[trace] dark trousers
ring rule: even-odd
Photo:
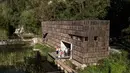
[[[60,52],[56,51],[56,55],[57,54]]]

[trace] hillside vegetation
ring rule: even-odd
[[[86,68],[84,69],[86,70],[82,70],[78,72],[81,73],[130,73],[130,59],[128,58],[129,56],[128,52],[124,51],[121,52],[123,53],[118,54],[120,53],[111,53],[109,57],[103,60],[101,60],[99,61],[100,65],[96,66],[89,66]]]
[[[108,13],[109,1],[107,0],[73,0],[39,0],[5,0],[0,3],[0,26],[4,28],[10,32],[10,34],[12,34],[16,28],[24,26],[26,32],[31,32],[36,34],[40,34],[41,29],[40,27],[41,21],[46,20],[74,20],[91,19],[105,19]]]
[[[129,64],[130,62],[128,55],[129,55],[130,47],[129,45],[130,39],[130,0],[1,0],[0,3],[0,39],[6,39],[13,34],[14,34],[15,29],[23,26],[26,32],[30,32],[35,34],[42,35],[41,32],[41,21],[63,20],[80,20],[93,19],[109,20],[111,21],[110,26],[110,45],[116,44],[116,45],[124,47],[122,48],[120,48],[126,51],[124,54],[124,52],[121,54],[111,54],[110,57],[107,58],[102,61],[100,66],[91,66],[87,68],[83,71],[80,71],[80,73],[130,73],[129,68],[130,68]],[[126,53],[127,51],[128,53],[128,54]]]
[[[128,0],[2,0],[0,3],[0,26],[8,31],[9,31],[9,35],[13,34],[14,30],[19,27],[24,27],[26,32],[31,32],[37,34],[41,34],[41,21],[44,21],[49,20],[47,21],[54,20],[78,20],[95,19],[111,20],[110,36],[112,38],[114,37],[118,39],[118,38],[122,38],[129,39],[129,35],[130,29],[129,25],[130,23],[130,11],[129,9],[130,5],[130,1]]]
[[[3,40],[8,39],[8,32],[4,29],[0,29],[0,35],[1,33],[0,38],[0,40]]]

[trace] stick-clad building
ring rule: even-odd
[[[86,64],[97,63],[97,61],[103,58],[108,56],[109,54],[108,48],[109,46],[109,24],[110,22],[106,20],[80,20],[78,21],[43,21],[42,23],[43,41],[48,44],[55,47],[56,48],[58,46],[64,49],[64,47],[70,48],[71,52],[70,53],[70,58],[71,58],[83,64]]]

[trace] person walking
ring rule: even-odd
[[[59,52],[59,48],[57,46],[56,50],[56,54],[60,53]]]
[[[63,59],[64,55],[64,52],[62,50],[61,52],[61,56]]]
[[[65,56],[68,56],[68,49],[66,47],[65,52]]]
[[[61,50],[59,48],[58,58],[61,58]]]

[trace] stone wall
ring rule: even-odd
[[[109,44],[109,23],[111,22],[104,20],[81,20],[79,21],[43,21],[42,24],[43,40],[46,43],[54,47],[55,47],[59,46],[60,48],[61,41],[65,41],[66,42],[72,43],[72,59],[73,59],[81,63],[86,64],[95,63],[99,60],[103,58],[108,56],[109,52],[108,50]]]

